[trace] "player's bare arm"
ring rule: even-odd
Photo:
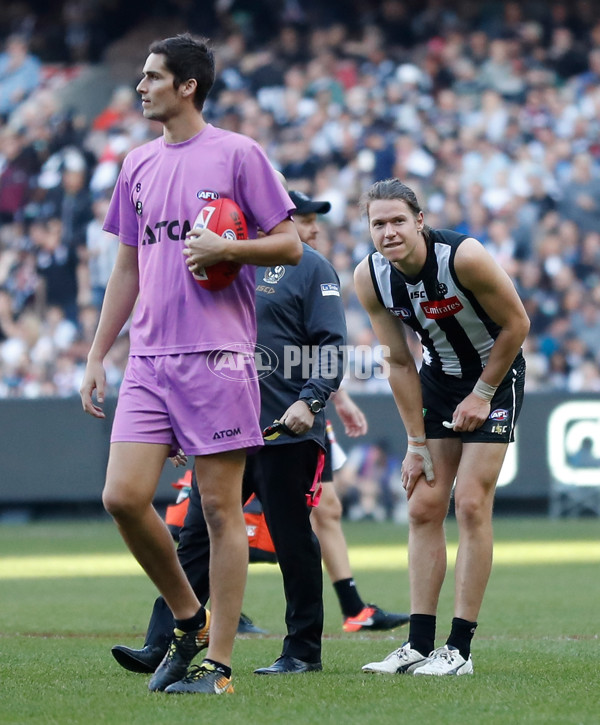
[[[467,239],[459,246],[455,260],[455,268],[460,282],[475,295],[476,299],[492,320],[502,328],[492,348],[489,359],[480,377],[480,381],[484,390],[490,385],[488,397],[501,382],[519,351],[529,329],[529,320],[522,303],[510,278],[479,242],[473,239]],[[454,429],[460,431],[473,431],[486,420],[490,412],[490,402],[476,392],[469,395],[457,408],[453,417]]]
[[[103,364],[104,358],[119,334],[130,315],[139,291],[139,283],[137,247],[120,243],[115,265],[108,283],[97,330],[89,354],[83,381],[80,390],[83,410],[96,418],[105,418],[104,414],[100,406],[104,402],[105,374]],[[93,391],[96,390],[97,406],[92,399]]]
[[[374,332],[380,344],[389,349],[383,360],[389,365],[389,384],[407,433],[409,449],[402,465],[402,481],[409,498],[418,481],[425,478],[432,486],[434,481],[431,459],[426,448],[422,397],[419,376],[406,339],[403,323],[394,317],[382,306],[377,298],[371,278],[367,258],[356,267],[354,278],[357,296],[368,314]]]
[[[334,404],[337,413],[345,428],[345,434],[352,438],[367,434],[368,429],[368,424],[363,412],[352,399],[346,390],[341,388],[334,392],[330,397]]]
[[[192,229],[187,236],[184,252],[187,266],[193,271],[197,267],[206,267],[221,261],[230,261],[242,264],[253,264],[258,266],[283,265],[297,265],[302,256],[302,246],[292,219],[286,219],[278,224],[265,235],[257,239],[239,240],[228,240],[207,229]]]

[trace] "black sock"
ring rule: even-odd
[[[452,621],[451,631],[446,644],[454,647],[458,649],[461,655],[465,660],[469,658],[471,641],[474,635],[477,626],[477,622],[472,622],[459,618],[454,617]]]
[[[203,658],[202,664],[206,663],[212,666],[216,670],[226,676],[224,677],[230,678],[232,672],[231,667],[225,665],[214,660],[207,658]]]
[[[193,617],[181,620],[175,619],[174,624],[175,628],[187,633],[200,629],[206,624],[206,610],[202,606]]]
[[[350,617],[358,615],[365,606],[357,590],[355,582],[352,577],[347,579],[343,579],[333,583],[333,586],[336,592],[342,612],[344,617]]]
[[[409,628],[409,640],[411,647],[427,657],[434,649],[436,628],[436,615],[415,614],[411,614]]]

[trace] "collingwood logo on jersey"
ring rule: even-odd
[[[285,266],[279,265],[273,268],[269,267],[264,272],[263,281],[269,284],[277,284],[285,274]]]

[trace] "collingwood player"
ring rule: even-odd
[[[375,250],[358,265],[355,274],[356,291],[380,343],[389,348],[390,385],[409,440],[402,468],[402,479],[409,501],[409,570],[411,594],[411,613],[408,642],[379,662],[372,662],[361,668],[366,672],[426,675],[460,675],[473,673],[470,647],[492,564],[492,514],[495,486],[522,402],[526,367],[520,349],[529,329],[529,319],[510,279],[478,241],[453,231],[428,228],[415,193],[397,178],[376,182],[362,197]],[[435,649],[436,618],[440,591],[445,577],[447,559],[444,524],[455,480],[454,501],[460,537],[455,569],[455,603],[450,635],[443,646]],[[423,347],[423,363],[419,373],[406,342],[404,324],[415,330]]]

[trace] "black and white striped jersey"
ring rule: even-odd
[[[423,363],[430,366],[432,370],[462,378],[478,377],[486,363],[495,340],[501,328],[492,321],[472,294],[459,283],[454,266],[455,253],[461,243],[466,239],[466,235],[447,230],[430,230],[429,232],[427,259],[418,277],[407,277],[378,252],[371,253],[369,260],[370,271],[376,293],[382,305],[416,332],[423,346]]]

